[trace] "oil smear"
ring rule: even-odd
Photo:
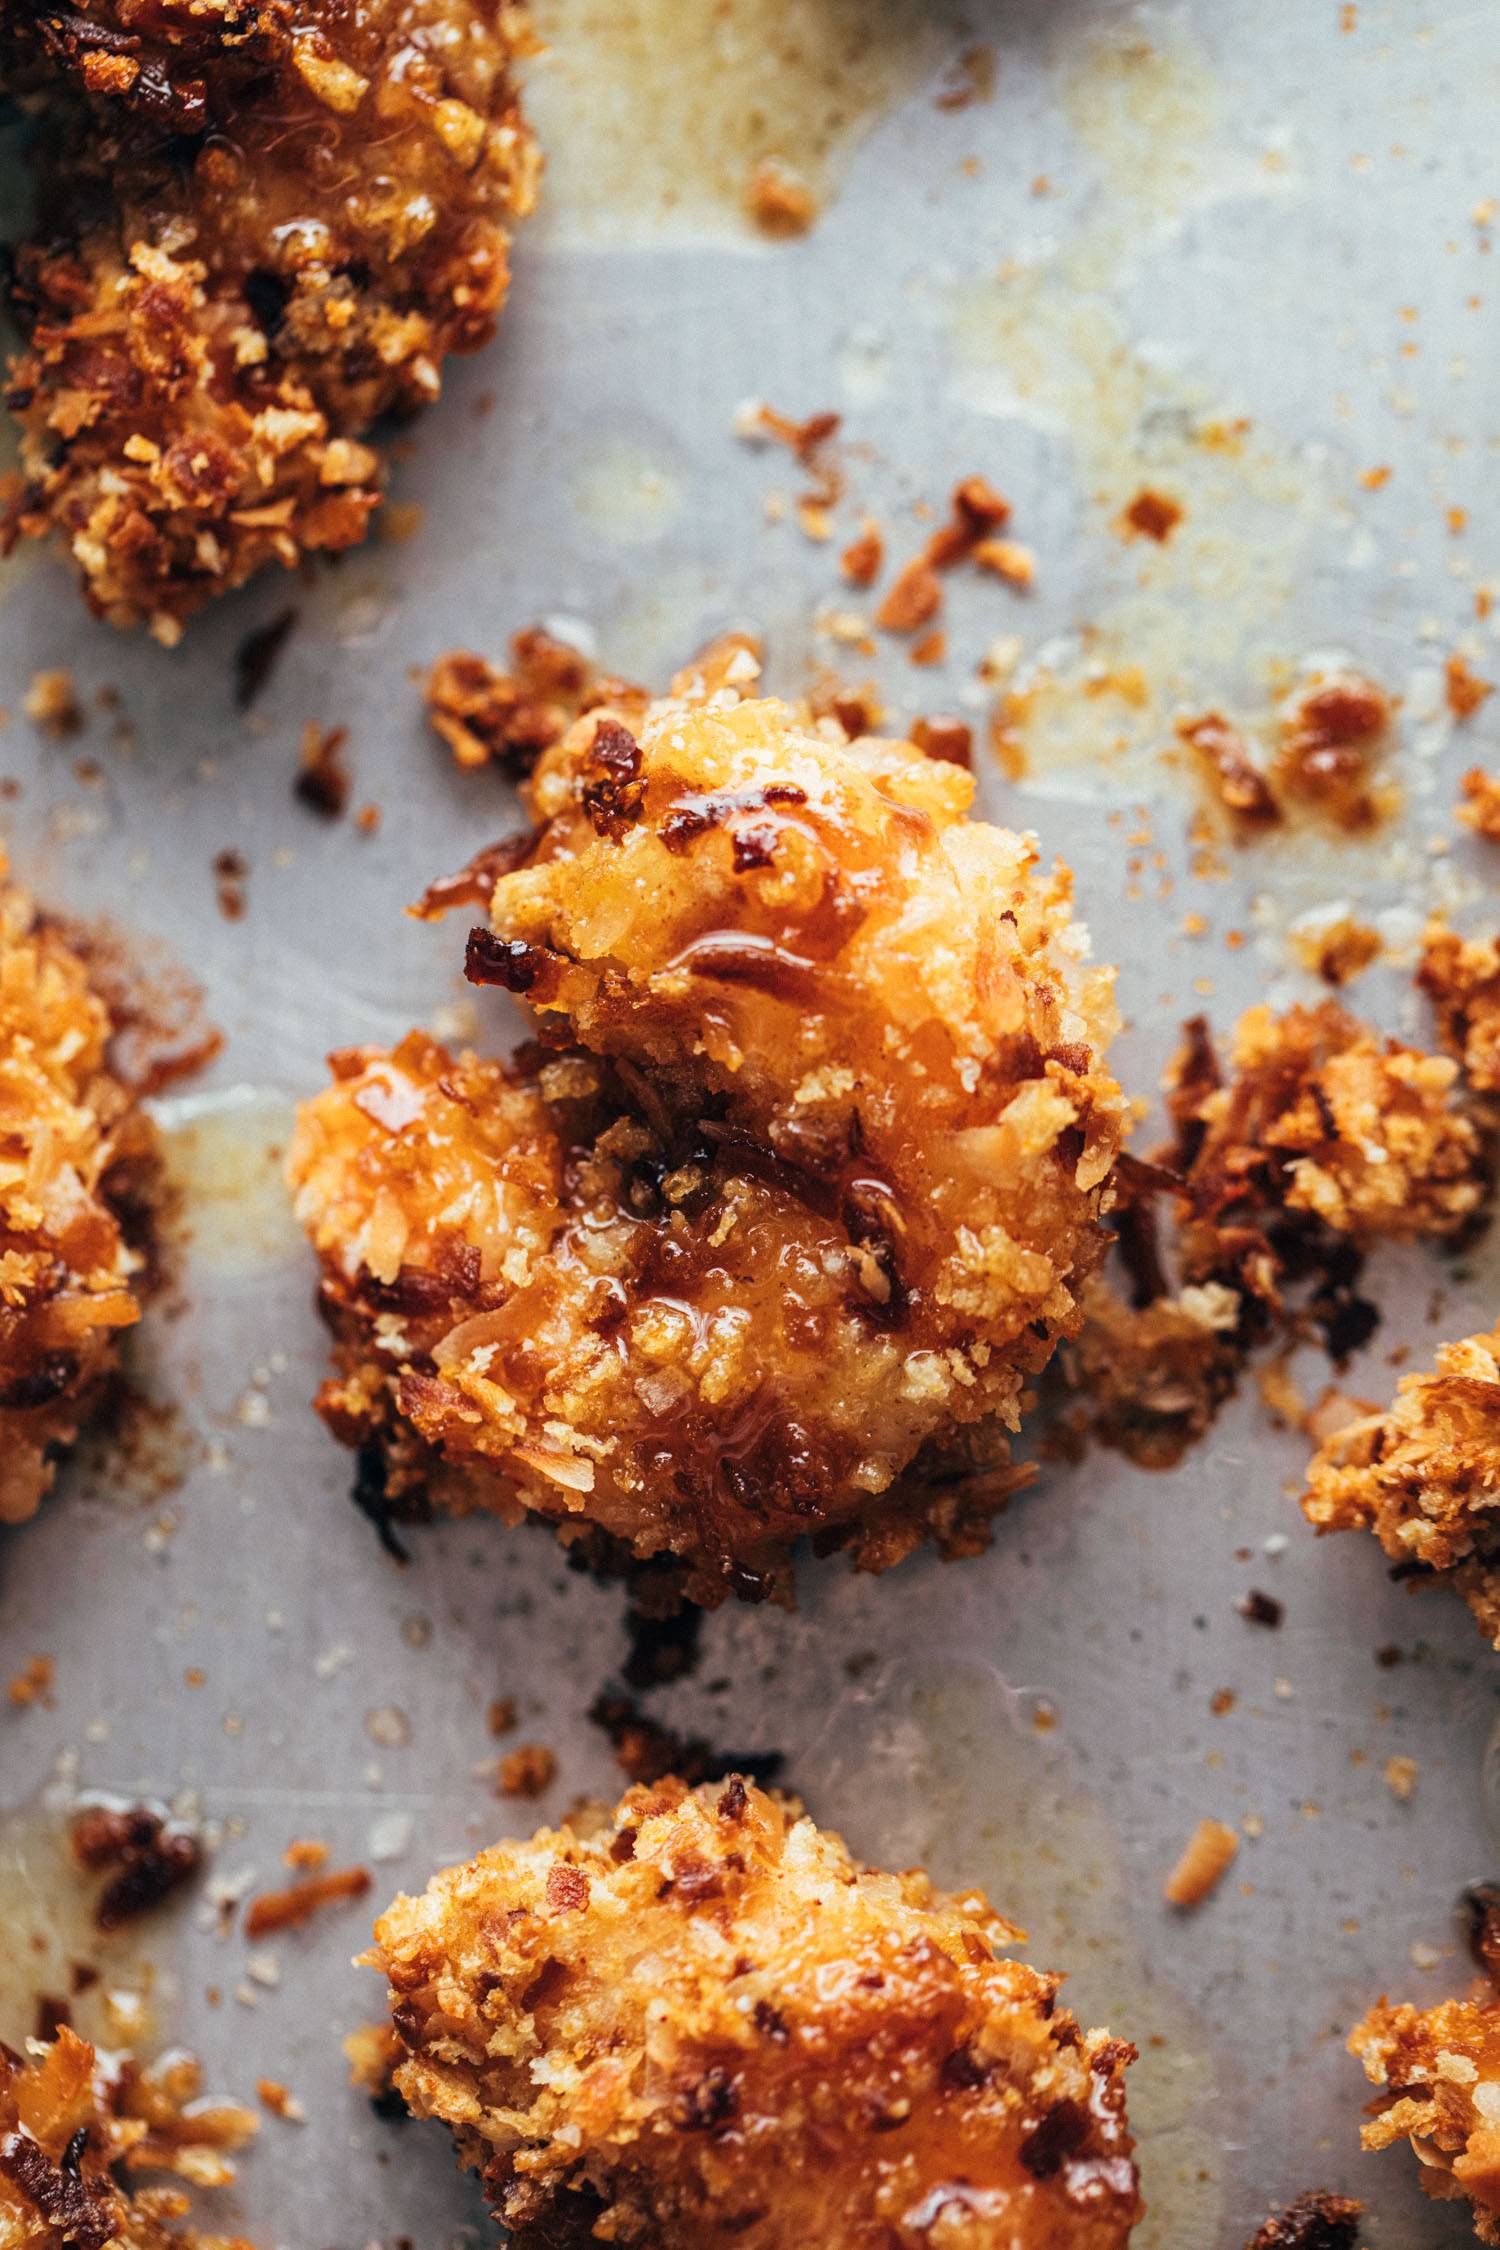
[[[1080,1788],[1054,1735],[1038,1731],[1024,1699],[984,1666],[957,1665],[873,1680],[843,1697],[798,1766],[798,1781],[822,1821],[846,1834],[853,1848],[888,1866],[924,1865],[939,1883],[975,1885],[1028,1932],[1022,1956],[1037,1967],[1066,1971],[1065,2002],[1086,2027],[1106,2025],[1140,2049],[1128,2078],[1128,2101],[1148,2214],[1132,2238],[1137,2250],[1174,2250],[1219,2239],[1224,2206],[1222,2134],[1213,2128],[1218,2085],[1208,2033],[1182,1995],[1153,1973],[1133,1929],[1123,1849],[1100,1807]],[[870,1806],[879,1806],[879,1835],[871,1832]]]
[[[177,1231],[186,1248],[189,1276],[248,1277],[297,1260],[303,1248],[281,1172],[295,1117],[295,1105],[283,1094],[243,1084],[213,1092],[172,1097],[149,1104],[161,1137],[165,1165],[178,1210]]]
[[[929,12],[902,0],[822,0],[795,8],[783,0],[535,0],[533,21],[549,52],[532,69],[527,101],[549,155],[544,224],[555,238],[586,246],[741,243],[757,239],[746,212],[750,185],[760,167],[773,167],[801,183],[820,207],[834,191],[851,154],[875,123],[935,68],[947,44]]]
[[[67,1784],[55,1784],[0,1818],[0,1928],[6,1935],[0,1950],[0,2039],[17,2050],[61,2009],[78,2034],[102,2049],[153,2049],[163,2040],[162,2012],[169,1998],[160,1973],[143,1951],[141,1937],[132,1930],[102,1933],[93,1919],[93,1898],[98,1886],[84,1878],[68,1846],[68,1819],[77,1801]]]

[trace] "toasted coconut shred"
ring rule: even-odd
[[[190,2203],[179,2188],[138,2184],[142,2173],[170,2174],[193,2188],[220,2188],[235,2179],[233,2156],[259,2129],[255,2114],[237,2104],[201,2100],[199,2066],[180,2051],[147,2068],[124,2056],[102,2056],[65,2026],[50,2043],[30,2042],[25,2059],[0,2048],[0,2239],[19,2250],[102,2250],[110,2242],[134,2250],[250,2250],[247,2244],[181,2225]]]
[[[1115,1023],[1109,972],[1088,967],[1065,872],[1041,873],[1032,843],[968,818],[974,783],[959,767],[740,695],[755,661],[738,645],[679,680],[673,700],[590,711],[543,755],[524,791],[535,828],[428,895],[427,909],[485,897],[490,918],[468,936],[468,976],[517,995],[538,1037],[513,1065],[449,1053],[425,1036],[334,1057],[335,1083],[304,1111],[289,1160],[297,1210],[319,1253],[338,1357],[319,1406],[389,1495],[549,1519],[568,1541],[597,1532],[633,1556],[674,1558],[694,1599],[783,1592],[790,1546],[805,1534],[879,1570],[928,1537],[950,1552],[972,1551],[1017,1476],[1006,1455],[1033,1376],[1077,1323],[1121,1127],[1122,1097],[1100,1060]]]
[[[25,345],[11,365],[8,397],[20,420],[22,478],[5,526],[8,539],[57,536],[70,552],[91,608],[118,623],[145,622],[171,642],[192,610],[266,565],[358,543],[381,497],[383,462],[363,436],[377,417],[436,397],[444,357],[485,343],[507,290],[509,229],[534,203],[539,159],[517,99],[512,67],[531,44],[525,10],[504,0],[368,0],[359,9],[276,0],[83,0],[77,8],[8,8],[0,25],[0,82],[40,115],[39,232],[17,251],[11,296]]]
[[[941,2241],[947,2250],[1118,2250],[1141,2212],[1125,2109],[1125,2072],[1135,2050],[1101,2031],[1085,2032],[1057,2002],[1058,1979],[995,1954],[1019,1934],[976,1893],[942,1896],[919,1870],[892,1876],[857,1866],[840,1839],[738,1777],[690,1791],[677,1779],[630,1791],[600,1832],[546,1831],[439,1874],[423,1896],[399,1898],[379,1922],[369,1962],[386,1974],[399,2059],[394,2084],[413,2114],[445,2122],[518,2250],[562,2242],[649,2241],[660,2250],[876,2249],[899,2240]]]
[[[126,1088],[108,1069],[111,1011],[91,985],[87,964],[11,881],[0,852],[0,1377],[0,1523],[30,1517],[53,1480],[56,1453],[72,1441],[117,1364],[117,1339],[139,1316],[143,1257],[138,1216],[154,1164],[154,1132]]]

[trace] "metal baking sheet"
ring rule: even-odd
[[[4,824],[18,869],[46,901],[151,941],[201,978],[227,1046],[206,1078],[162,1103],[192,1232],[178,1286],[147,1321],[134,1372],[161,1410],[148,1439],[84,1449],[37,1521],[3,1538],[0,1620],[7,1667],[50,1654],[54,1701],[1,1715],[5,2035],[25,2030],[28,1947],[71,1912],[51,1854],[47,1790],[151,1791],[199,1812],[218,1836],[210,1885],[274,1884],[288,1837],[317,1834],[392,1892],[530,1818],[494,1796],[486,1705],[504,1695],[559,1762],[541,1817],[620,1781],[586,1706],[624,1656],[621,1595],[566,1572],[550,1539],[476,1522],[419,1532],[400,1571],[348,1503],[349,1463],[308,1410],[325,1347],[276,1175],[294,1100],[319,1085],[326,1048],[430,1023],[505,1042],[506,1003],[460,985],[454,932],[404,920],[403,902],[511,821],[505,785],[458,773],[423,730],[412,670],[455,643],[499,654],[518,625],[571,619],[612,667],[652,681],[725,625],[764,633],[775,683],[796,690],[820,661],[866,670],[812,621],[852,605],[833,558],[773,504],[799,487],[787,457],[734,438],[742,401],[845,415],[851,531],[867,505],[899,551],[966,472],[1001,484],[1038,566],[1032,591],[954,581],[947,672],[913,672],[894,643],[878,659],[893,715],[973,704],[975,661],[999,637],[1030,683],[1027,775],[982,766],[982,806],[1070,859],[1098,953],[1120,963],[1127,1082],[1152,1089],[1181,1016],[1309,993],[1286,930],[1317,906],[1356,902],[1399,947],[1438,899],[1475,927],[1491,904],[1494,862],[1450,822],[1458,769],[1496,749],[1493,702],[1456,739],[1441,696],[1441,658],[1463,644],[1483,674],[1500,660],[1475,599],[1495,558],[1493,195],[1500,13],[1421,0],[1160,0],[975,0],[549,0],[533,98],[553,164],[499,340],[405,436],[394,486],[404,532],[304,581],[266,580],[195,625],[175,653],[89,625],[54,560],[17,556],[0,579]],[[1175,1473],[1050,1464],[978,1562],[912,1561],[883,1581],[809,1567],[796,1614],[720,1611],[696,1674],[653,1702],[667,1722],[737,1748],[783,1751],[786,1779],[864,1855],[986,1885],[1071,1979],[1071,2004],[1141,2044],[1132,2098],[1150,2204],[1142,2250],[1234,2250],[1264,2212],[1311,2184],[1363,2193],[1379,2250],[1429,2250],[1467,2238],[1462,2214],[1424,2202],[1410,2161],[1357,2155],[1363,2084],[1342,2037],[1381,1989],[1429,1999],[1464,1982],[1452,1901],[1496,1860],[1480,1779],[1496,1691],[1492,1660],[1458,1602],[1393,1588],[1373,1541],[1313,1542],[1293,1500],[1306,1445],[1272,1424],[1251,1387]],[[143,2038],[190,2043],[226,2092],[278,2078],[305,2104],[305,2126],[267,2120],[227,2217],[262,2245],[457,2244],[489,2231],[439,2132],[381,2123],[346,2085],[338,2037],[378,2007],[354,1906],[249,1956],[203,1890],[121,1952],[118,1985],[150,1984]],[[1189,782],[1161,754],[1175,708],[1220,703],[1253,719],[1310,658],[1341,651],[1399,695],[1404,821],[1363,846],[1261,845],[1194,876]],[[1497,1257],[1484,1243],[1461,1264],[1411,1252],[1377,1269],[1385,1320],[1349,1387],[1385,1397],[1394,1357],[1493,1320]],[[380,806],[379,834],[317,823],[291,796],[306,721],[348,727],[356,802]],[[1160,1905],[1161,1875],[1205,1814],[1259,1827],[1218,1896],[1187,1919]],[[768,154],[799,164],[826,202],[807,239],[768,246],[739,213],[747,169]],[[232,703],[234,648],[291,601],[298,621],[273,681],[248,719]],[[71,670],[89,722],[71,741],[42,740],[20,715],[31,674]],[[1110,526],[1142,484],[1172,491],[1187,513],[1168,545],[1123,544]],[[1355,986],[1353,1003],[1392,1029],[1420,1026],[1399,961]],[[232,849],[248,862],[243,918],[221,918],[212,861]],[[994,53],[991,98],[947,107],[976,44]],[[1286,1603],[1279,1633],[1246,1624],[1234,1604],[1253,1585]],[[1409,1803],[1381,1779],[1392,1753],[1418,1762]]]

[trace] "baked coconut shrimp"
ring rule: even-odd
[[[11,366],[8,398],[21,423],[21,479],[8,516],[9,537],[59,535],[78,567],[90,607],[120,624],[144,621],[170,642],[189,613],[267,564],[359,542],[381,494],[381,458],[362,438],[377,417],[436,397],[443,357],[484,343],[506,292],[508,228],[533,202],[538,163],[510,73],[529,42],[523,9],[504,0],[313,0],[82,0],[64,9],[0,0],[0,74],[40,112],[37,227],[16,254],[10,294],[25,346]]]
[[[1500,1328],[1441,1347],[1433,1372],[1403,1375],[1390,1409],[1351,1421],[1325,1441],[1309,1467],[1303,1510],[1319,1532],[1360,1529],[1373,1532],[1391,1560],[1421,1582],[1446,1581],[1464,1598],[1485,1635],[1500,1648],[1500,1334]]]
[[[369,1962],[387,1975],[400,2060],[394,2082],[414,2114],[445,2121],[517,2248],[633,2241],[660,2250],[937,2250],[1117,2250],[1141,2211],[1125,2113],[1126,2043],[1080,2027],[1057,2003],[1059,1979],[995,1955],[1019,1935],[977,1894],[943,1897],[919,1870],[893,1876],[858,1867],[839,1838],[734,1777],[690,1792],[676,1779],[628,1792],[602,1833],[544,1832],[439,1875],[421,1898],[400,1897],[380,1921]]]
[[[9,2250],[102,2250],[111,2242],[124,2250],[249,2250],[249,2245],[179,2226],[190,2205],[179,2188],[139,2185],[140,2173],[173,2174],[196,2187],[223,2186],[235,2177],[230,2155],[255,2135],[257,2118],[239,2105],[200,2101],[198,2066],[181,2052],[145,2069],[124,2055],[102,2056],[65,2026],[50,2044],[31,2043],[27,2059],[0,2047],[0,2238]]]
[[[971,1551],[1014,1478],[1005,1453],[1031,1378],[1074,1324],[1121,1125],[1121,1095],[1099,1060],[1114,1023],[1109,973],[1087,968],[1064,873],[1041,874],[1032,842],[968,819],[971,778],[900,743],[827,739],[781,705],[718,694],[587,714],[543,757],[527,787],[533,832],[477,863],[468,893],[491,907],[468,941],[469,977],[513,991],[530,1011],[538,1042],[513,1065],[448,1054],[427,1037],[334,1057],[335,1083],[305,1110],[289,1158],[297,1209],[323,1260],[323,1297],[339,1346],[321,1409],[395,1498],[424,1487],[442,1506],[549,1517],[568,1540],[592,1529],[635,1558],[674,1557],[695,1600],[781,1591],[790,1547],[804,1535],[882,1569],[929,1536],[950,1552]]]
[[[1476,2236],[1485,2244],[1500,2245],[1500,1994],[1491,1986],[1479,1999],[1446,2001],[1426,2010],[1390,2004],[1383,1998],[1351,2035],[1350,2048],[1363,2064],[1367,2077],[1385,2092],[1377,2112],[1361,2130],[1364,2148],[1379,2151],[1406,2139],[1421,2164],[1420,2183],[1429,2196],[1470,2203]]]
[[[80,955],[7,878],[0,853],[0,1523],[30,1517],[52,1481],[56,1452],[71,1442],[117,1365],[117,1338],[139,1318],[145,1204],[154,1169],[154,1131],[107,1063],[114,1022]]]

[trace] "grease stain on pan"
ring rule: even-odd
[[[156,1968],[144,1955],[137,1932],[102,1933],[93,1921],[92,1904],[97,1884],[84,1881],[68,1846],[67,1818],[74,1801],[69,1790],[53,1786],[0,1817],[0,1927],[6,1940],[0,1948],[0,2039],[19,2051],[37,2029],[40,2000],[65,2001],[75,2029],[102,2049],[152,2047],[161,2039],[160,2006],[164,1997]]]
[[[1065,2002],[1085,2026],[1104,2025],[1137,2044],[1140,2058],[1128,2074],[1129,2108],[1148,2212],[1133,2240],[1139,2250],[1173,2250],[1218,2239],[1224,2207],[1222,2132],[1214,2126],[1220,2089],[1208,2034],[1182,1994],[1149,1973],[1131,1921],[1131,1886],[1122,1845],[1099,1804],[1080,1785],[1057,1734],[1039,1730],[1030,1700],[983,1666],[928,1666],[903,1697],[886,1678],[841,1698],[794,1775],[815,1815],[886,1866],[923,1864],[939,1883],[975,1885],[1028,1932],[1022,1955],[1036,1966],[1066,1971]]]
[[[240,1085],[210,1093],[169,1098],[150,1105],[161,1136],[168,1179],[177,1196],[180,1214],[178,1238],[185,1244],[188,1279],[251,1276],[298,1260],[304,1248],[281,1174],[285,1153],[295,1120],[295,1104],[280,1092]]]
[[[543,227],[552,237],[584,245],[754,242],[745,207],[748,182],[763,162],[786,166],[821,204],[836,187],[843,165],[862,137],[940,62],[948,43],[928,12],[902,0],[827,0],[796,7],[787,0],[536,0],[533,19],[550,52],[531,69],[528,102],[548,155]]]

